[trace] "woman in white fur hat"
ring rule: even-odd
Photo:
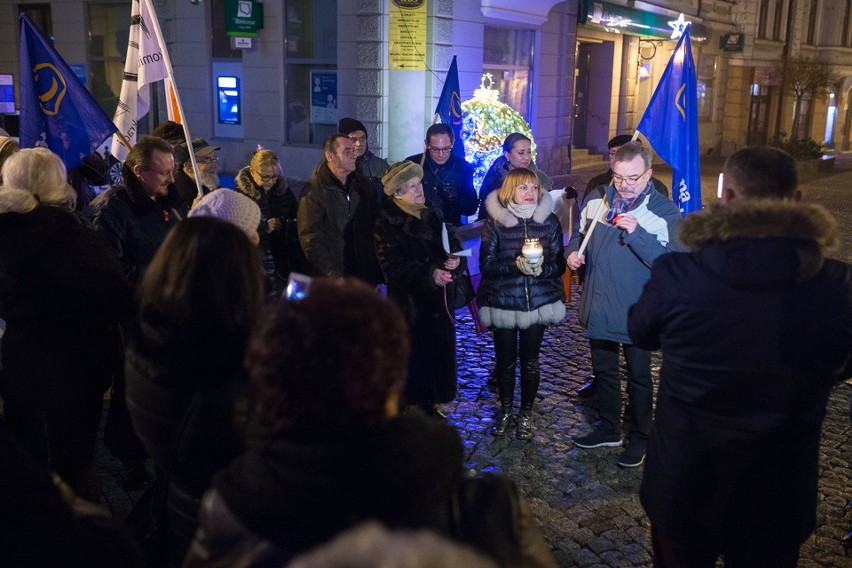
[[[488,218],[484,227],[479,260],[482,277],[477,297],[482,323],[493,330],[496,359],[495,375],[498,385],[501,409],[492,433],[503,436],[511,425],[515,383],[515,368],[519,357],[521,366],[521,402],[516,435],[517,439],[531,439],[533,435],[532,407],[540,382],[539,353],[546,327],[562,320],[565,314],[564,293],[561,276],[566,268],[560,223],[552,211],[552,202],[549,192],[542,191],[537,173],[525,168],[518,168],[508,172],[500,189],[489,194],[485,201]],[[540,249],[524,245],[537,243]]]

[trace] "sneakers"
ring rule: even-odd
[[[644,463],[646,449],[644,445],[634,444],[628,444],[618,460],[617,465],[623,468],[636,468]]]
[[[532,418],[530,411],[522,411],[519,415],[516,434],[516,438],[522,440],[527,440],[532,439],[534,430]]]
[[[578,397],[582,399],[586,399],[595,398],[597,394],[596,386],[594,381],[589,381],[578,389],[576,393]]]
[[[579,447],[587,449],[601,447],[618,447],[623,444],[620,434],[609,434],[599,429],[593,431],[589,434],[575,439],[574,444]]]

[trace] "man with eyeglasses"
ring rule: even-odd
[[[623,348],[627,365],[628,383],[627,390],[633,417],[628,426],[627,445],[617,462],[620,467],[637,467],[643,463],[651,425],[653,391],[650,367],[650,352],[632,345],[627,332],[627,312],[639,297],[650,275],[650,267],[655,258],[667,252],[681,250],[675,239],[675,229],[680,220],[680,213],[676,205],[655,190],[650,180],[652,174],[650,152],[638,142],[627,142],[614,155],[612,186],[598,186],[586,200],[567,250],[569,268],[576,270],[585,265],[585,281],[578,308],[581,323],[585,326],[590,342],[593,375],[597,386],[600,424],[594,431],[574,440],[577,446],[583,448],[617,447],[622,445],[621,426],[622,402],[619,357]],[[591,232],[585,254],[578,253],[584,236]]]
[[[373,153],[369,148],[367,131],[363,123],[353,118],[345,117],[338,121],[338,132],[348,136],[353,143],[356,153],[356,170],[369,179],[377,195],[377,199],[381,200],[384,195],[381,182],[381,178],[389,168],[388,162]]]
[[[379,204],[369,180],[356,171],[356,153],[353,141],[348,136],[337,133],[326,137],[323,146],[323,159],[316,168],[301,193],[297,216],[297,227],[300,243],[307,259],[316,271],[327,276],[355,276],[375,286],[383,280],[375,249],[373,228],[379,213]]]
[[[423,184],[427,203],[442,213],[444,220],[457,226],[461,224],[461,216],[473,215],[477,210],[479,203],[477,194],[473,186],[473,168],[463,159],[453,155],[454,133],[448,124],[434,124],[427,128],[424,153],[410,156],[405,159],[422,165],[424,171]]]
[[[198,190],[187,143],[183,142],[174,147],[173,153],[175,160],[175,168],[174,185],[188,212],[198,196]],[[211,146],[204,138],[196,137],[192,141],[193,150],[195,154],[204,195],[218,188],[220,184],[218,174],[219,160],[215,152],[221,148]]]
[[[140,282],[145,270],[170,229],[183,217],[186,211],[174,187],[174,160],[170,146],[160,137],[147,136],[141,139],[130,151],[121,170],[123,184],[112,186],[91,201],[87,210],[95,228],[104,238],[107,245],[116,255],[127,278],[136,285]],[[150,479],[145,468],[146,452],[133,431],[126,405],[123,368],[118,368],[113,379],[113,389],[104,436],[105,446],[126,465],[127,489],[141,489]]]

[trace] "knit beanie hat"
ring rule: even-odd
[[[342,134],[347,135],[353,132],[358,131],[364,131],[366,136],[367,131],[363,123],[353,118],[345,117],[340,119],[338,125],[338,132]]]
[[[418,178],[422,179],[424,175],[424,171],[420,164],[409,161],[401,161],[394,164],[386,171],[381,180],[383,185],[384,193],[389,196],[392,195],[411,179]]]
[[[258,205],[249,197],[230,189],[217,189],[203,196],[196,205],[189,213],[189,217],[214,217],[231,223],[243,230],[251,238],[256,235],[261,219],[261,213]]]

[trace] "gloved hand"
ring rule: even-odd
[[[518,256],[516,259],[516,265],[520,272],[527,275],[534,276],[539,276],[542,272],[543,256],[533,261],[532,261],[523,256]]]

